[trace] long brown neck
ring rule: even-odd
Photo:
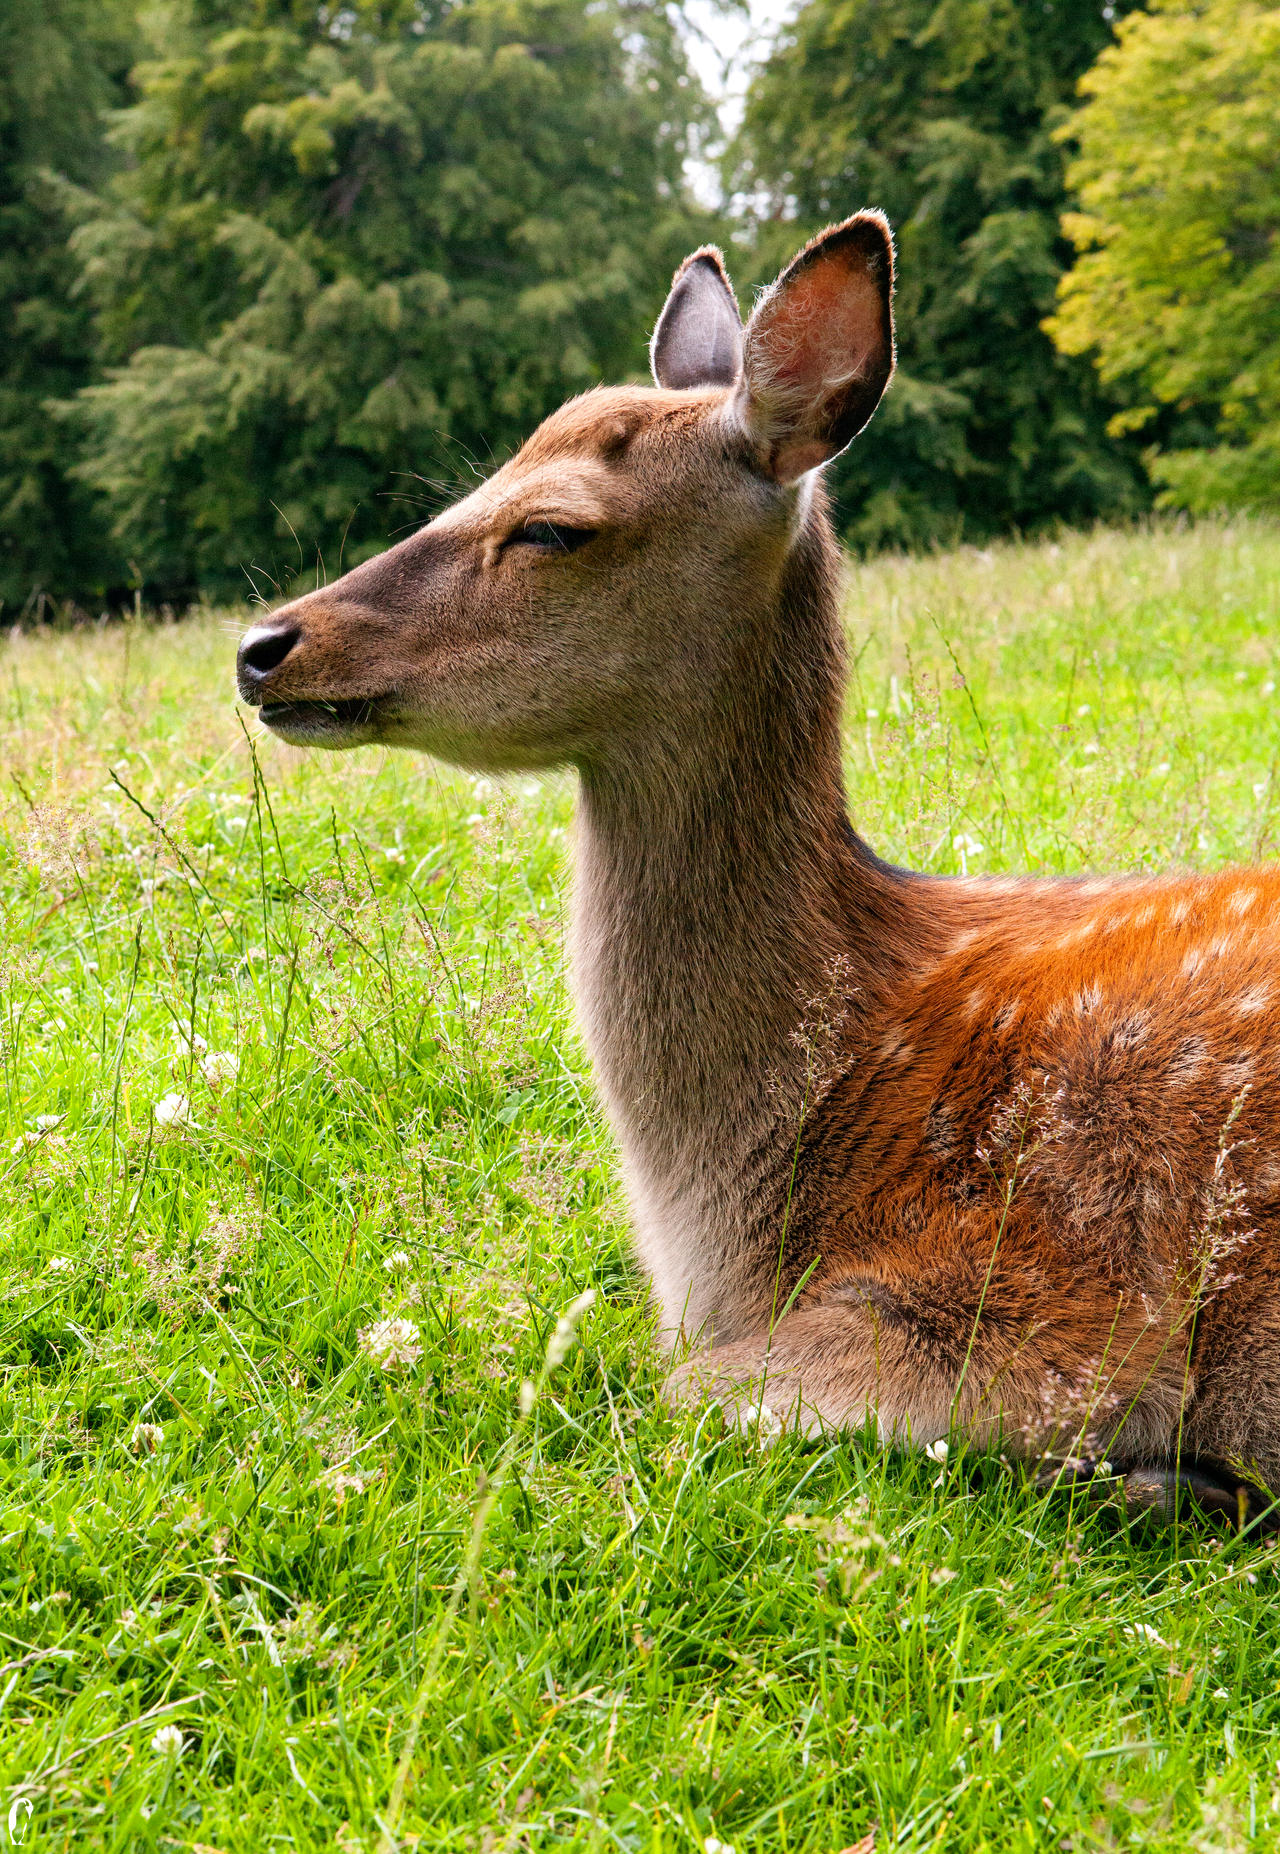
[[[901,954],[909,884],[877,862],[848,825],[841,769],[840,716],[844,669],[837,605],[838,558],[824,514],[816,508],[754,606],[731,613],[742,642],[736,673],[696,726],[652,726],[603,763],[582,768],[573,931],[574,980],[584,1028],[626,1168],[640,1244],[669,1328],[713,1322],[722,1337],[757,1310],[742,1307],[743,1245],[773,1219],[781,1145],[772,1132],[794,1123],[807,1075],[806,1018],[836,991],[844,1043],[856,1042],[857,1019],[876,1008]]]

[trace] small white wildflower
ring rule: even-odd
[[[1268,781],[1261,781],[1253,784],[1251,788],[1255,801],[1261,802],[1268,790]]]
[[[1169,762],[1160,762],[1152,770],[1151,777],[1160,778],[1166,776],[1172,768]]]
[[[384,1258],[382,1266],[389,1273],[405,1273],[412,1267],[412,1259],[408,1253],[402,1249],[398,1249],[391,1252]]]
[[[1221,1700],[1226,1700],[1230,1698],[1228,1690],[1224,1687],[1219,1687],[1213,1691],[1212,1697]]]
[[[45,1133],[55,1131],[65,1120],[67,1115],[60,1113],[58,1114],[41,1114],[36,1117],[35,1125],[38,1133]]]
[[[1097,754],[1099,749],[1096,743],[1090,742],[1084,744],[1082,751],[1085,756],[1093,756]]]
[[[733,1845],[723,1841],[713,1835],[709,1835],[703,1841],[703,1854],[737,1854]]]
[[[757,1448],[764,1450],[773,1446],[783,1433],[783,1423],[767,1403],[762,1402],[747,1414],[745,1426],[747,1432],[752,1438]]]
[[[207,1085],[213,1088],[235,1079],[239,1069],[239,1057],[232,1052],[222,1051],[210,1051],[201,1063],[201,1073]]]
[[[128,1445],[133,1453],[155,1453],[162,1442],[164,1433],[161,1425],[149,1423],[138,1423],[130,1434]]]
[[[183,1733],[178,1726],[170,1724],[160,1727],[151,1738],[151,1749],[160,1756],[178,1758],[182,1756],[186,1748],[186,1741]]]
[[[208,1049],[208,1042],[202,1035],[181,1026],[175,1026],[173,1032],[174,1041],[183,1055],[189,1052],[198,1056],[204,1054]]]
[[[394,864],[401,865],[405,863],[406,858],[404,849],[399,845],[392,845],[383,848],[382,854],[387,862]]]
[[[955,1579],[959,1574],[956,1570],[949,1567],[939,1567],[930,1572],[930,1583],[935,1586],[944,1584]]]
[[[1077,716],[1083,717],[1091,713],[1091,704],[1084,703],[1079,705],[1076,711]]]
[[[191,1128],[194,1124],[191,1113],[191,1104],[186,1096],[177,1092],[171,1092],[156,1103],[153,1111],[156,1122],[162,1127],[178,1129]]]
[[[1275,693],[1276,685],[1273,680],[1266,680],[1261,687],[1261,694],[1268,695]]]
[[[73,1259],[65,1256],[55,1255],[49,1258],[46,1264],[47,1271],[62,1273],[73,1271],[75,1266]]]
[[[967,865],[969,857],[980,855],[984,849],[983,843],[973,835],[966,833],[960,833],[953,836],[953,847],[959,856],[962,875],[968,875]]]
[[[375,1322],[359,1333],[358,1338],[361,1351],[369,1361],[385,1372],[390,1372],[414,1367],[421,1356],[420,1331],[415,1323],[402,1317],[392,1317]]]
[[[1125,1625],[1122,1632],[1136,1640],[1145,1640],[1155,1645],[1167,1648],[1169,1645],[1151,1625],[1139,1622],[1134,1624]]]
[[[554,1370],[563,1362],[572,1343],[577,1326],[581,1319],[594,1303],[596,1298],[595,1290],[589,1289],[575,1299],[558,1321],[548,1344],[546,1356],[547,1370]]]
[[[532,1411],[536,1398],[536,1392],[534,1384],[530,1380],[526,1380],[521,1384],[519,1396],[519,1406],[521,1415],[526,1418]]]
[[[948,1442],[944,1439],[940,1438],[925,1446],[924,1452],[927,1457],[936,1463],[945,1462],[948,1456]]]

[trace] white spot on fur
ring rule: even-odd
[[[1146,1040],[1149,1030],[1149,1014],[1145,1011],[1137,1011],[1117,1025],[1112,1034],[1112,1041],[1115,1048],[1124,1049],[1136,1047]]]
[[[1202,1037],[1193,1037],[1185,1041],[1168,1072],[1170,1081],[1175,1084],[1184,1084],[1193,1080],[1199,1073],[1209,1056],[1208,1046]]]
[[[1083,896],[1092,897],[1106,893],[1114,886],[1112,881],[1104,879],[1090,879],[1080,884],[1076,892]]]
[[[1098,985],[1090,985],[1077,994],[1072,1002],[1075,1013],[1078,1017],[1086,1015],[1095,1010],[1102,1001],[1103,993]]]
[[[1222,1067],[1219,1077],[1220,1085],[1226,1090],[1234,1095],[1252,1081],[1255,1067],[1252,1055],[1246,1055]]]
[[[1203,955],[1200,949],[1193,949],[1188,952],[1183,961],[1182,970],[1188,976],[1195,975],[1202,963]]]
[[[1245,914],[1254,904],[1257,899],[1257,891],[1251,888],[1238,890],[1232,897],[1229,904],[1231,911],[1239,915]]]
[[[1015,1021],[1021,1010],[1021,998],[1015,998],[1002,1006],[993,1019],[993,1028],[998,1031],[1004,1031]]]
[[[965,1003],[965,1014],[970,1019],[974,1018],[982,1009],[986,1000],[986,994],[984,988],[978,987],[970,991]]]
[[[882,1062],[893,1062],[900,1064],[909,1060],[914,1054],[914,1047],[903,1039],[900,1029],[894,1029],[887,1033],[882,1043],[879,1054]]]
[[[1175,903],[1170,909],[1170,919],[1173,924],[1179,924],[1186,919],[1191,909],[1191,903],[1184,899]]]
[[[1235,946],[1237,935],[1228,933],[1217,937],[1208,944],[1207,951],[1208,956],[1216,958],[1222,958]]]
[[[1132,923],[1135,928],[1145,927],[1155,919],[1157,911],[1153,905],[1146,905],[1133,916]]]
[[[1264,1009],[1273,994],[1270,984],[1262,983],[1252,988],[1241,996],[1236,1005],[1237,1013],[1244,1016],[1255,1014]]]

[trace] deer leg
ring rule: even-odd
[[[924,1447],[956,1430],[980,1442],[997,1442],[1011,1453],[1033,1458],[1103,1454],[1126,1443],[1128,1457],[1166,1463],[1174,1447],[1186,1378],[1179,1337],[1120,1304],[1110,1322],[1100,1320],[1111,1351],[1098,1346],[1099,1314],[1073,1321],[1069,1301],[1055,1295],[1056,1316],[1017,1321],[995,1303],[975,1317],[959,1309],[918,1318],[880,1282],[847,1284],[786,1315],[774,1329],[692,1356],[667,1379],[667,1396],[676,1403],[714,1397],[736,1421],[746,1422],[761,1403],[788,1427],[808,1434],[874,1423],[882,1440]]]

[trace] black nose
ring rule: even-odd
[[[282,664],[300,638],[300,628],[293,623],[277,627],[257,626],[248,632],[240,645],[237,661],[237,675],[243,693],[254,690]]]

